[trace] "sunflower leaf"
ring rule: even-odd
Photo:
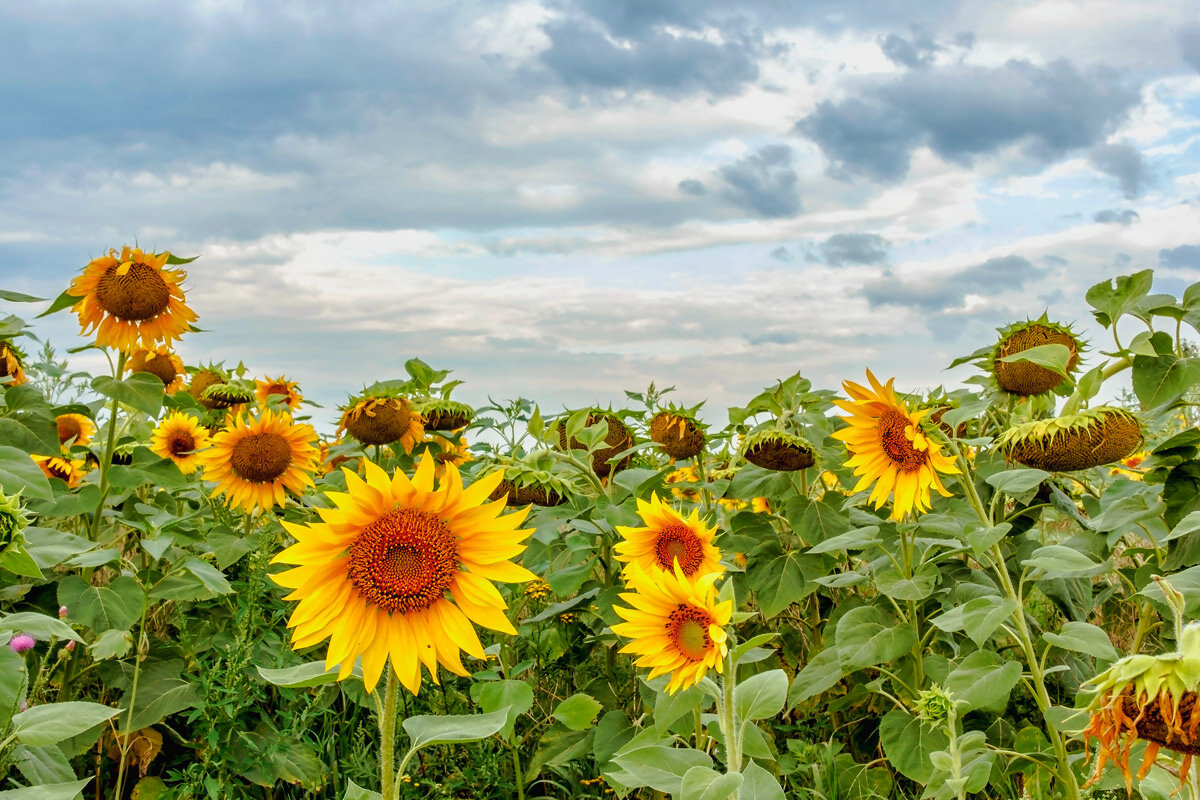
[[[152,417],[157,416],[161,408],[164,394],[164,385],[158,377],[149,373],[135,373],[120,380],[105,375],[97,376],[91,383],[92,388],[99,393],[142,412]]]
[[[0,299],[15,302],[42,302],[46,299],[34,296],[8,290],[0,289]]]
[[[478,741],[490,737],[503,729],[509,714],[509,706],[492,712],[476,715],[415,716],[403,720],[403,726],[412,742],[409,752],[405,757],[406,761],[418,750],[434,744],[451,744]]]
[[[1067,369],[1071,356],[1071,350],[1064,345],[1055,343],[1032,347],[999,359],[1005,363],[1027,362],[1048,369],[1061,376],[1067,376]]]
[[[62,292],[54,301],[48,309],[37,316],[39,319],[50,315],[77,303],[82,299],[80,296],[72,295],[67,292]]]

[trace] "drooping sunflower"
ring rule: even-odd
[[[704,427],[689,410],[675,409],[659,411],[651,421],[649,428],[650,438],[660,445],[663,452],[674,459],[686,459],[694,457],[703,451],[706,441]]]
[[[725,570],[720,563],[721,553],[712,543],[717,528],[709,526],[700,518],[698,509],[685,517],[652,494],[649,502],[637,498],[637,512],[645,523],[645,527],[616,526],[622,540],[614,547],[617,560],[631,565],[636,564],[645,574],[672,573],[677,566],[686,578]]]
[[[27,380],[23,369],[23,357],[19,350],[9,341],[0,339],[0,383],[9,386],[23,385]],[[1,379],[9,379],[5,382]]]
[[[248,512],[285,505],[286,489],[298,494],[303,492],[305,486],[312,486],[318,452],[316,433],[310,425],[293,423],[289,414],[266,410],[258,417],[237,416],[230,427],[217,433],[211,438],[210,447],[195,457],[204,470],[204,480],[217,482],[215,493],[225,493],[227,505],[242,508]]]
[[[167,416],[154,430],[151,437],[150,450],[161,457],[171,459],[183,474],[192,474],[200,465],[198,460],[200,451],[204,450],[209,444],[209,434],[196,417],[176,411]]]
[[[1036,395],[1052,390],[1068,378],[1051,369],[1026,361],[1007,362],[1002,360],[1035,347],[1056,344],[1066,347],[1069,353],[1066,371],[1068,375],[1076,369],[1083,344],[1078,337],[1069,327],[1051,321],[1044,315],[1039,319],[1015,323],[1000,330],[1000,338],[991,355],[990,366],[997,385],[1006,393],[1022,396]]]
[[[592,469],[599,478],[606,478],[613,472],[620,471],[628,467],[632,460],[632,453],[614,464],[608,463],[611,459],[633,446],[635,442],[631,431],[617,415],[609,411],[595,409],[588,413],[585,426],[590,427],[603,422],[607,423],[607,430],[604,441],[607,446],[592,452]],[[564,450],[575,449],[585,449],[583,443],[573,437],[568,444],[565,418],[558,423],[557,429],[560,449]]]
[[[959,472],[951,460],[941,452],[941,445],[926,435],[920,423],[930,409],[909,412],[905,403],[894,395],[892,378],[884,386],[867,370],[871,390],[850,381],[843,381],[843,387],[852,400],[834,399],[834,403],[851,415],[842,418],[849,426],[834,433],[834,437],[844,442],[852,456],[846,463],[860,479],[852,491],[859,492],[875,483],[869,498],[878,510],[892,495],[893,503],[892,520],[898,520],[913,511],[929,511],[931,487],[944,496],[951,496],[941,482],[938,473],[955,474]]]
[[[474,416],[474,409],[469,405],[448,399],[436,398],[423,401],[417,406],[424,421],[424,428],[428,431],[455,431],[465,427],[470,423]]]
[[[81,299],[72,308],[78,315],[82,333],[87,336],[95,330],[97,344],[128,352],[139,346],[154,348],[159,341],[168,344],[179,339],[198,317],[187,305],[181,284],[187,274],[180,270],[164,269],[171,253],[149,253],[125,247],[119,253],[113,248],[108,255],[92,260],[73,281],[68,293]]]
[[[340,433],[344,430],[364,445],[386,445],[398,442],[404,447],[406,453],[411,453],[413,448],[425,435],[421,416],[406,398],[388,395],[354,397],[344,410],[337,432]]]
[[[669,694],[696,685],[711,668],[722,674],[728,649],[725,627],[732,617],[733,601],[718,602],[714,584],[720,574],[715,572],[689,580],[678,567],[671,573],[655,572],[650,576],[636,564],[631,564],[625,576],[626,585],[633,590],[620,594],[620,598],[632,607],[613,606],[613,610],[626,621],[612,626],[614,633],[632,640],[620,650],[637,654],[636,666],[651,667],[649,679],[672,673],[666,688]]]
[[[740,447],[740,455],[747,461],[762,468],[774,471],[795,471],[809,468],[816,463],[815,452],[811,444],[800,437],[775,427],[768,427],[754,432],[746,436]]]
[[[84,475],[85,462],[81,460],[76,460],[51,456],[31,455],[32,459],[38,464],[47,478],[58,478],[66,482],[69,489],[78,487]]]
[[[219,408],[216,401],[205,399],[204,394],[211,387],[227,383],[229,377],[222,368],[211,366],[196,370],[191,379],[187,390],[201,405],[211,410]]]
[[[58,439],[64,447],[73,440],[73,444],[80,445],[86,445],[91,441],[96,429],[94,422],[84,415],[72,413],[56,415],[56,423]]]
[[[186,368],[181,359],[165,344],[153,349],[141,348],[132,353],[127,362],[127,368],[130,373],[145,372],[155,375],[162,381],[167,394],[173,395],[183,387]]]
[[[270,396],[275,395],[282,396],[282,402],[293,411],[298,410],[303,399],[297,382],[290,381],[283,375],[274,379],[267,377],[261,380],[256,380],[256,398],[258,403],[265,406]]]
[[[365,689],[373,690],[388,660],[401,683],[414,695],[420,690],[422,664],[438,684],[437,664],[458,675],[468,675],[461,662],[460,650],[480,660],[486,656],[472,623],[511,635],[517,632],[505,615],[506,603],[491,581],[514,583],[537,579],[534,574],[509,560],[522,553],[531,530],[519,529],[527,513],[522,511],[502,516],[504,502],[484,502],[503,476],[498,469],[464,489],[459,471],[452,463],[435,489],[435,459],[423,454],[411,480],[399,469],[391,477],[371,461],[364,461],[365,480],[345,469],[348,493],[329,493],[337,509],[321,510],[322,522],[305,525],[283,523],[297,541],[272,560],[296,566],[272,578],[292,592],[284,599],[299,601],[289,621],[294,650],[330,639],[325,667],[340,665],[339,680],[348,676],[361,655]]]
[[[252,388],[235,382],[211,385],[202,393],[201,400],[207,406],[211,406],[214,410],[235,411],[254,400],[256,394]]]
[[[1008,460],[1048,471],[1075,471],[1120,461],[1135,452],[1145,440],[1141,423],[1133,413],[1118,407],[1097,407],[1058,417],[1022,423],[1007,430],[996,439],[996,447]]]

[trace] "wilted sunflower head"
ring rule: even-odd
[[[258,403],[265,406],[272,396],[278,396],[281,402],[293,411],[298,410],[304,397],[300,392],[298,382],[290,381],[282,375],[277,378],[266,377],[256,381],[255,395]]]
[[[417,407],[424,421],[424,428],[429,431],[456,431],[469,425],[474,416],[474,409],[467,404],[443,398],[433,398],[419,402]]]
[[[598,477],[605,478],[612,473],[626,468],[632,460],[632,455],[626,456],[614,465],[608,461],[634,445],[634,439],[631,431],[617,415],[610,411],[592,409],[588,412],[585,428],[604,422],[608,425],[603,442],[608,446],[592,452],[592,469]],[[567,420],[568,414],[559,420],[557,427],[560,449],[586,449],[585,445],[576,438],[572,438],[568,445]]]
[[[1144,440],[1141,424],[1133,413],[1117,407],[1098,407],[1059,417],[1022,423],[1004,432],[996,441],[996,446],[1006,459],[1035,468],[1053,472],[1081,470],[1119,461],[1136,451]]]
[[[71,309],[78,315],[82,333],[86,336],[95,330],[97,344],[128,352],[139,346],[152,349],[160,342],[167,344],[179,339],[197,317],[185,303],[181,283],[186,276],[183,271],[166,269],[170,252],[154,253],[125,247],[119,252],[113,248],[108,255],[92,260],[73,281],[67,293],[80,299]]]
[[[337,432],[345,431],[364,445],[388,445],[399,442],[404,446],[406,453],[411,453],[414,446],[424,438],[424,429],[422,417],[409,400],[392,390],[384,390],[361,395],[351,398],[347,405],[342,408],[343,412]]]
[[[26,378],[23,367],[24,363],[24,355],[10,340],[0,339],[0,385],[15,386],[25,384]]]
[[[255,394],[251,387],[238,383],[232,382],[212,385],[205,389],[200,399],[202,403],[217,410],[225,410],[234,409],[247,404],[254,400]]]
[[[173,395],[183,386],[186,369],[181,359],[165,344],[153,349],[141,348],[131,353],[127,363],[127,368],[130,373],[144,372],[155,375],[163,382],[165,391],[168,395]]]
[[[659,412],[652,418],[649,428],[650,438],[658,444],[664,453],[674,459],[684,459],[693,458],[703,451],[706,441],[706,426],[696,419],[695,415],[687,409],[668,408]]]
[[[578,489],[571,481],[561,474],[551,471],[548,464],[540,464],[535,454],[527,459],[500,458],[497,465],[503,468],[503,478],[491,492],[490,499],[497,500],[507,497],[511,506],[532,505],[551,507],[567,503],[578,494]]]
[[[218,365],[209,365],[198,369],[194,372],[187,389],[188,393],[207,409],[213,410],[218,408],[215,402],[204,399],[204,393],[212,386],[228,383],[230,377],[229,373],[222,367]]]
[[[815,464],[815,452],[811,444],[802,438],[774,427],[767,427],[748,435],[743,439],[740,449],[740,454],[746,461],[762,468],[777,471],[794,471],[808,468]]]
[[[1039,346],[1058,344],[1068,348],[1069,358],[1066,369],[1068,375],[1078,367],[1079,355],[1084,346],[1078,337],[1069,327],[1051,321],[1043,314],[1041,318],[1012,324],[1000,330],[1000,338],[993,349],[988,365],[1000,389],[1008,393],[1023,396],[1035,395],[1050,391],[1067,379],[1053,370],[1027,361],[1006,362],[1002,359]]]
[[[65,413],[56,416],[57,435],[61,445],[66,447],[69,442],[78,445],[86,445],[91,441],[96,429],[94,422],[85,415],[73,413]]]

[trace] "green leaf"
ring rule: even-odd
[[[697,766],[687,770],[682,779],[678,800],[727,800],[743,784],[743,776],[736,772],[721,774],[708,767]]]
[[[751,760],[742,770],[743,782],[738,792],[737,800],[785,800],[785,795],[782,788],[774,776],[755,762]]]
[[[773,632],[759,634],[744,642],[739,643],[734,650],[734,662],[739,663],[745,654],[776,638],[780,634]]]
[[[46,298],[41,298],[21,293],[8,290],[0,289],[0,299],[15,302],[44,302]]]
[[[223,574],[212,565],[198,558],[193,557],[184,561],[182,566],[191,573],[211,592],[215,595],[222,595],[232,593],[233,588]]]
[[[10,495],[22,490],[23,497],[48,501],[53,500],[53,493],[46,477],[38,464],[31,459],[29,453],[12,446],[0,445],[0,490]]]
[[[352,781],[348,779],[346,791],[342,800],[383,800],[382,794],[378,792],[372,791],[359,786]]]
[[[1004,522],[992,527],[979,527],[968,532],[966,536],[967,542],[976,556],[980,557],[995,544],[1004,538],[1012,529],[1012,524]]]
[[[765,563],[754,567],[749,577],[760,609],[764,616],[769,619],[781,613],[791,604],[803,599],[816,590],[817,585],[805,575],[806,570],[814,574],[825,574],[824,561],[820,556],[810,556],[795,551],[777,552],[778,554]]]
[[[1043,639],[1056,646],[1074,652],[1081,652],[1103,660],[1116,660],[1119,656],[1108,635],[1099,627],[1083,622],[1072,621],[1064,624],[1058,633],[1043,633]]]
[[[11,446],[29,453],[44,454],[58,454],[61,446],[57,434],[57,429],[52,417],[45,413],[36,413],[22,412],[11,416],[0,416],[0,440]]]
[[[1106,564],[1098,564],[1085,554],[1064,545],[1048,545],[1036,549],[1030,558],[1020,562],[1030,570],[1030,577],[1034,579],[1088,577],[1103,570]]]
[[[962,605],[953,607],[930,621],[933,625],[941,630],[949,632],[964,630],[977,647],[982,647],[999,626],[1019,607],[1017,601],[996,596],[984,596],[975,598]]]
[[[61,639],[72,640],[82,643],[82,638],[68,625],[58,618],[35,612],[18,612],[4,616],[0,621],[0,631],[10,631],[14,633],[24,632],[44,641]]]
[[[89,646],[89,652],[93,659],[97,661],[115,658],[122,658],[129,653],[132,646],[132,634],[128,631],[115,629],[106,631],[98,636]]]
[[[16,543],[12,543],[9,547],[0,557],[0,567],[18,576],[29,577],[39,581],[45,579],[36,562],[24,547]]]
[[[1017,468],[994,473],[986,478],[986,482],[998,490],[1013,495],[1019,495],[1034,489],[1047,479],[1051,477],[1050,473],[1037,469]]]
[[[1093,314],[1103,327],[1107,328],[1132,306],[1133,302],[1149,293],[1153,282],[1153,270],[1147,269],[1130,275],[1120,276],[1112,280],[1098,283],[1089,288],[1085,296],[1086,301],[1094,308]]]
[[[104,375],[98,376],[92,380],[91,387],[98,393],[144,413],[155,418],[161,409],[164,393],[164,385],[160,379],[150,373],[138,372],[120,380]]]
[[[880,528],[875,525],[857,528],[829,538],[810,548],[807,552],[811,554],[818,554],[832,552],[843,552],[849,550],[862,550],[881,541],[878,537]]]
[[[77,576],[69,576],[60,582],[58,590],[59,604],[68,607],[70,619],[84,624],[97,633],[112,629],[128,630],[140,618],[146,597],[136,579],[126,576],[118,577],[106,586],[90,586]]]
[[[502,728],[505,738],[511,738],[516,719],[532,707],[534,699],[533,690],[527,682],[516,680],[502,680],[476,684],[471,687],[471,695],[484,712],[492,713],[506,708],[507,716]]]
[[[944,729],[927,727],[919,719],[908,712],[896,709],[887,713],[880,723],[879,734],[880,743],[890,764],[905,777],[922,784],[928,784],[934,771],[929,754],[946,750],[949,745],[949,739]]]
[[[12,717],[13,731],[21,743],[31,746],[44,746],[56,744],[78,734],[82,733],[110,719],[120,713],[121,709],[88,702],[63,702],[32,707]]]
[[[578,693],[561,702],[552,713],[552,716],[568,728],[575,731],[583,731],[592,727],[593,721],[603,709],[603,705],[588,694]]]
[[[49,308],[37,316],[38,319],[42,318],[74,305],[80,301],[81,297],[64,292],[57,297]]]
[[[12,716],[18,709],[23,692],[26,687],[27,671],[24,657],[16,653],[9,647],[0,647],[0,731],[6,731]]]
[[[776,669],[760,673],[736,684],[734,691],[734,706],[738,716],[744,720],[758,720],[773,717],[782,711],[787,697],[788,689],[788,679],[783,670]]]
[[[1200,380],[1200,358],[1181,358],[1171,354],[1154,356],[1137,355],[1133,358],[1132,386],[1143,410],[1166,408],[1175,403]]]
[[[13,757],[20,772],[33,787],[46,784],[67,783],[75,779],[75,773],[69,761],[59,746],[33,747],[18,744],[13,751]]]
[[[804,667],[793,679],[788,696],[788,708],[794,707],[800,703],[829,689],[838,683],[844,675],[837,647],[829,647],[812,657]]]
[[[948,676],[944,688],[960,705],[962,711],[980,709],[1002,712],[1014,687],[1020,679],[1022,671],[1021,664],[1016,661],[1007,661],[991,651],[978,650],[965,657]]]
[[[293,667],[274,669],[257,666],[256,670],[262,678],[273,685],[288,688],[308,688],[327,685],[337,682],[339,669],[326,670],[324,661],[304,663]]]
[[[1048,369],[1064,378],[1067,374],[1067,368],[1072,354],[1070,349],[1061,344],[1047,344],[1033,347],[1027,349],[999,359],[1005,363],[1026,362]]]
[[[462,743],[481,740],[498,733],[504,726],[510,710],[506,708],[494,712],[476,715],[417,716],[404,719],[403,726],[411,740],[410,753],[430,745]]]
[[[1187,515],[1176,524],[1169,534],[1162,539],[1163,542],[1173,540],[1200,530],[1200,511],[1193,511]]]
[[[846,673],[896,659],[910,650],[917,640],[917,634],[910,623],[897,624],[896,620],[875,606],[860,606],[849,611],[838,621],[835,637],[842,670]]]
[[[933,594],[941,577],[941,572],[935,564],[930,563],[921,565],[911,578],[906,578],[889,562],[874,575],[876,588],[884,595],[900,601],[920,601]]]
[[[675,796],[680,792],[683,778],[689,770],[695,767],[711,768],[713,762],[707,754],[696,750],[676,748],[658,744],[636,746],[615,755],[612,760],[623,770],[631,786],[646,786]]]
[[[0,800],[74,800],[91,781],[91,777],[85,779],[67,783],[43,784],[31,787],[0,791]]]

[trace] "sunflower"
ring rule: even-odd
[[[795,471],[809,468],[815,464],[815,453],[813,447],[802,438],[774,427],[757,431],[746,436],[741,445],[740,454],[747,461],[762,468],[774,471]]]
[[[1023,423],[1007,430],[996,439],[996,446],[1008,460],[1048,471],[1076,471],[1120,461],[1134,453],[1144,441],[1142,426],[1135,414],[1118,407],[1098,407],[1058,417]]]
[[[607,423],[607,430],[604,441],[607,446],[592,452],[592,470],[600,478],[608,477],[610,473],[625,469],[632,462],[632,454],[625,457],[615,464],[608,463],[611,459],[633,446],[635,442],[631,431],[614,413],[606,411],[594,410],[587,415],[586,427],[597,425],[602,421]],[[557,424],[560,450],[586,449],[585,445],[577,439],[572,438],[569,444],[566,429],[566,422],[565,418]]]
[[[166,394],[173,395],[183,386],[186,369],[181,359],[165,344],[153,349],[140,348],[132,353],[127,362],[127,368],[131,373],[144,372],[153,374],[163,382]]]
[[[227,383],[229,377],[217,367],[199,369],[192,375],[187,391],[205,408],[212,410],[219,408],[215,400],[207,400],[204,396],[208,389],[214,386]]]
[[[1068,379],[1053,370],[1025,361],[1006,362],[1001,360],[1035,347],[1053,344],[1058,344],[1067,348],[1069,355],[1065,371],[1069,374],[1077,368],[1082,344],[1070,328],[1050,321],[1044,316],[1038,320],[1016,323],[1000,330],[1001,337],[992,352],[991,367],[997,385],[1006,393],[1022,396],[1030,396],[1050,391]]]
[[[209,436],[205,428],[201,426],[198,418],[176,411],[167,416],[154,430],[151,437],[150,450],[161,457],[171,459],[183,474],[192,474],[199,466],[198,453],[209,445]]]
[[[337,430],[339,434],[344,430],[360,442],[367,445],[385,445],[400,442],[407,453],[411,453],[414,446],[425,437],[422,417],[406,398],[380,395],[352,399],[351,404],[346,407]]]
[[[322,522],[305,525],[282,523],[298,541],[273,559],[296,567],[272,577],[278,584],[293,590],[285,599],[299,602],[289,621],[294,650],[312,646],[328,638],[327,669],[340,664],[339,680],[348,676],[361,655],[365,688],[372,692],[389,658],[401,683],[414,695],[420,690],[422,663],[436,685],[438,663],[455,674],[466,676],[459,650],[481,660],[486,656],[472,623],[513,635],[516,631],[504,613],[506,603],[491,581],[511,583],[535,580],[536,575],[508,560],[522,553],[531,530],[518,528],[527,514],[523,511],[503,516],[504,502],[484,502],[504,474],[498,469],[464,489],[458,468],[448,463],[445,476],[435,490],[435,460],[426,452],[410,480],[400,469],[390,477],[374,463],[364,460],[365,479],[344,469],[348,492],[328,494],[337,508],[321,511]]]
[[[869,498],[878,510],[892,494],[894,502],[891,519],[897,520],[914,510],[922,512],[930,509],[930,488],[935,489],[944,496],[949,496],[937,473],[955,474],[959,472],[950,459],[941,453],[941,445],[928,437],[922,428],[921,421],[929,409],[909,413],[904,402],[896,398],[892,388],[894,378],[882,386],[868,369],[867,374],[872,390],[849,381],[843,381],[843,388],[853,400],[834,399],[834,403],[851,415],[843,418],[849,425],[832,436],[843,441],[853,456],[846,463],[860,479],[852,491],[859,492],[876,483]]]
[[[474,417],[474,409],[467,404],[447,399],[430,399],[420,403],[419,410],[424,421],[424,429],[432,431],[455,431],[467,426]]]
[[[677,566],[686,578],[725,570],[720,563],[721,552],[712,544],[716,529],[705,524],[696,509],[686,518],[652,494],[649,502],[637,498],[637,511],[646,526],[638,528],[618,526],[617,531],[623,539],[614,549],[617,559],[628,564],[637,564],[645,574],[672,573]]]
[[[674,459],[684,459],[693,458],[703,451],[706,440],[704,429],[694,416],[682,410],[665,410],[659,412],[651,421],[649,428],[650,438],[660,446],[664,453]]]
[[[201,397],[206,406],[210,405],[215,410],[236,410],[255,399],[255,390],[236,383],[224,383],[212,385],[205,389]]]
[[[1141,465],[1149,455],[1149,451],[1144,450],[1127,457],[1123,459],[1110,470],[1110,475],[1122,475],[1131,480],[1139,481],[1143,481],[1143,471],[1139,469]]]
[[[80,460],[75,460],[51,456],[31,455],[32,459],[38,464],[47,478],[57,478],[63,480],[69,488],[76,488],[83,479],[85,462]]]
[[[96,429],[94,422],[84,415],[72,413],[56,415],[56,423],[58,439],[64,447],[70,442],[77,445],[86,445],[91,441]]]
[[[26,381],[26,377],[23,368],[23,357],[19,350],[10,342],[6,340],[0,340],[0,384],[11,386],[23,385]]]
[[[82,333],[86,335],[96,331],[96,344],[128,352],[140,344],[146,348],[154,348],[159,341],[168,344],[179,339],[198,317],[184,302],[184,293],[180,285],[186,275],[184,271],[164,269],[171,253],[146,253],[139,249],[124,247],[119,253],[113,248],[108,255],[92,260],[73,281],[68,293],[81,299],[71,308],[78,314]]]
[[[720,574],[715,572],[692,579],[687,578],[678,566],[671,572],[646,573],[636,563],[630,565],[625,577],[627,584],[633,591],[620,594],[620,598],[632,607],[613,606],[613,610],[626,621],[612,626],[614,633],[633,640],[620,650],[640,655],[635,665],[651,668],[649,679],[672,672],[667,688],[669,694],[698,684],[710,668],[722,674],[728,649],[725,628],[732,616],[733,601],[718,602],[714,584]]]
[[[438,464],[437,475],[440,479],[444,471],[445,464],[450,463],[459,466],[473,460],[466,441],[465,437],[448,438],[437,434],[430,435],[429,441],[437,445],[438,451],[434,457]]]
[[[293,411],[298,410],[304,397],[299,390],[298,383],[289,380],[283,375],[274,379],[267,377],[262,380],[256,380],[256,397],[259,404],[265,406],[270,396],[275,395],[282,396],[282,402]]]
[[[204,469],[204,480],[217,482],[215,493],[225,493],[228,506],[242,508],[248,512],[258,509],[264,510],[286,503],[285,488],[299,494],[308,486],[314,486],[312,474],[317,468],[317,436],[312,427],[306,424],[294,424],[289,414],[266,410],[257,418],[238,415],[229,428],[213,435],[209,448],[195,458]]]

